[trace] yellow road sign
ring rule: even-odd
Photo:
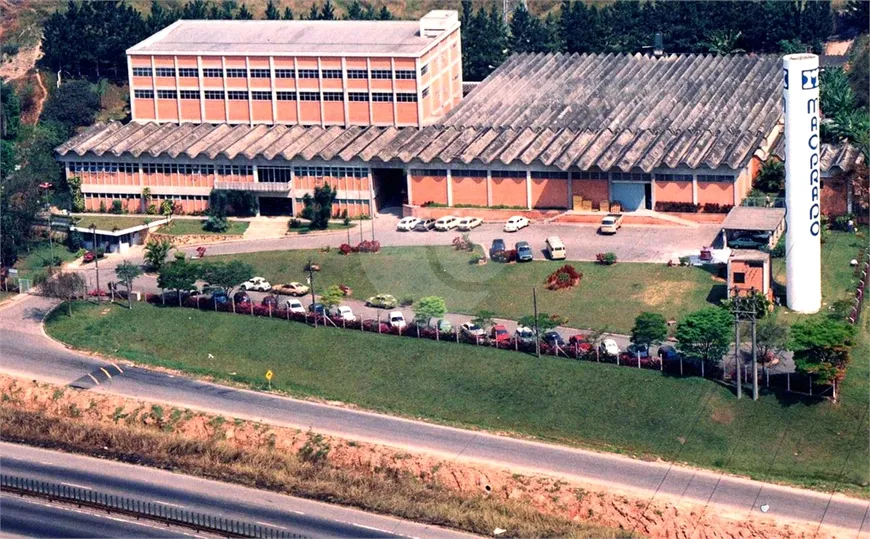
[[[274,374],[272,370],[268,370],[265,375],[266,379],[270,382],[273,377],[273,373]]]

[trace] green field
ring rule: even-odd
[[[61,258],[63,262],[69,262],[76,259],[76,254],[69,251],[66,245],[56,243],[51,247],[47,241],[31,246],[30,249],[19,253],[19,257],[14,266],[19,272],[19,276],[26,278],[27,275],[47,269],[48,262],[51,258],[52,254],[57,257]]]
[[[74,225],[80,228],[89,228],[93,223],[98,230],[111,231],[116,229],[121,230],[145,224],[163,219],[163,216],[155,215],[138,216],[105,214],[107,215],[95,215],[73,216],[77,221]]]
[[[643,311],[659,312],[668,318],[678,318],[686,313],[706,306],[724,296],[725,284],[701,268],[669,268],[663,264],[620,263],[607,267],[591,263],[571,262],[584,275],[579,286],[569,290],[551,291],[544,287],[545,278],[563,263],[544,261],[510,265],[491,263],[481,266],[469,264],[471,253],[455,251],[451,246],[431,247],[386,247],[376,254],[341,255],[335,248],[327,253],[316,250],[280,251],[210,257],[208,259],[243,260],[255,266],[255,272],[274,283],[303,280],[303,269],[310,258],[322,267],[314,280],[318,291],[331,284],[345,284],[351,287],[355,298],[362,299],[377,293],[389,293],[400,299],[408,297],[416,299],[430,295],[443,296],[449,312],[474,314],[481,309],[491,310],[501,317],[516,319],[533,312],[532,287],[537,287],[539,311],[565,316],[572,327],[604,329],[628,333],[636,316]]]
[[[173,219],[172,223],[160,227],[158,231],[160,233],[172,235],[240,235],[244,234],[250,224],[245,221],[241,221],[229,220],[230,227],[224,232],[220,233],[208,231],[203,229],[204,220],[184,219]]]
[[[804,401],[792,396],[763,395],[760,401],[736,400],[729,389],[711,380],[665,376],[658,372],[551,358],[539,359],[514,352],[326,328],[315,329],[298,323],[227,314],[137,305],[132,311],[116,306],[106,315],[104,306],[78,303],[71,319],[63,308],[53,312],[46,323],[49,334],[72,345],[147,364],[171,367],[264,388],[264,372],[274,370],[273,387],[294,395],[342,401],[373,410],[448,423],[523,434],[566,443],[652,458],[656,457],[822,489],[841,488],[866,497],[870,471],[868,459],[867,383],[869,351],[865,337],[849,375],[843,384],[841,403]]]

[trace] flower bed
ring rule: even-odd
[[[354,246],[352,246],[346,243],[340,245],[339,250],[340,254],[347,255],[353,253],[375,253],[379,252],[381,247],[379,241],[373,241],[365,240]]]
[[[547,288],[551,290],[558,290],[570,288],[579,284],[583,274],[577,271],[574,267],[569,264],[566,264],[549,275],[546,281]]]

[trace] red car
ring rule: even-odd
[[[573,349],[576,346],[577,349],[582,352],[587,352],[592,349],[592,344],[588,342],[584,336],[580,334],[570,336],[568,342],[568,346]]]
[[[83,262],[85,263],[89,263],[94,261],[96,257],[95,253],[91,251],[87,251],[83,257]]]
[[[511,336],[504,325],[499,324],[492,326],[490,333],[490,339],[496,342],[496,343],[509,342],[511,338]]]

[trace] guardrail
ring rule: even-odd
[[[29,478],[0,474],[0,487],[5,491],[62,501],[132,516],[145,518],[194,529],[198,531],[209,531],[232,537],[247,537],[268,539],[301,538],[306,536],[300,535],[272,527],[191,511],[154,502],[114,495],[74,486],[54,483]]]

